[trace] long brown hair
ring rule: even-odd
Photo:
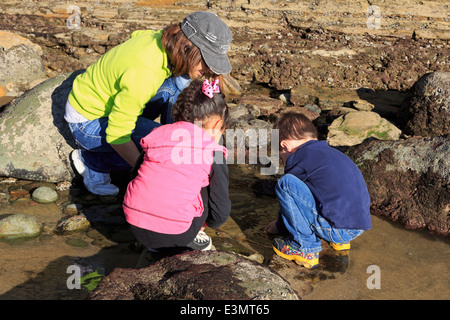
[[[163,29],[162,36],[162,45],[169,59],[172,69],[172,75],[177,76],[184,74],[189,74],[192,79],[198,77],[193,72],[194,68],[203,61],[203,59],[199,48],[192,43],[184,34],[181,29],[180,24],[171,24]],[[210,76],[214,75],[212,71]]]

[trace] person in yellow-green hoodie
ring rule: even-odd
[[[118,195],[119,189],[111,183],[110,172],[114,170],[129,170],[134,166],[140,154],[140,140],[161,124],[141,116],[146,105],[167,78],[188,75],[192,80],[203,76],[214,77],[231,72],[232,67],[227,56],[227,52],[232,38],[231,30],[218,16],[209,12],[199,11],[190,14],[179,24],[172,24],[161,30],[135,31],[128,40],[107,52],[96,62],[75,78],[66,106],[65,118],[79,147],[71,155],[74,167],[83,178],[84,184],[89,191],[98,195]]]

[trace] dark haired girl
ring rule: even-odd
[[[127,220],[131,225],[132,230],[137,239],[152,251],[165,252],[165,251],[178,252],[186,250],[205,250],[211,248],[211,240],[203,231],[205,225],[214,228],[224,223],[230,214],[231,206],[228,194],[228,168],[225,160],[227,152],[224,146],[218,145],[228,120],[228,109],[223,96],[219,91],[218,80],[214,82],[195,80],[181,92],[173,108],[173,117],[176,122],[158,127],[142,139],[141,143],[144,153],[143,161],[138,170],[137,175],[129,184],[124,199],[123,209]]]

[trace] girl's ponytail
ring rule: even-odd
[[[221,117],[225,125],[227,125],[229,121],[228,107],[225,101],[225,97],[222,93],[212,90],[212,98],[208,91],[208,95],[204,93],[203,88],[206,86],[206,83],[211,84],[208,80],[205,80],[205,86],[203,81],[199,80],[193,80],[190,85],[181,92],[177,98],[177,100],[173,107],[172,112],[174,121],[185,121],[193,123],[196,121],[206,121],[210,116],[217,115]]]

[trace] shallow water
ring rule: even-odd
[[[314,283],[311,290],[302,295],[302,299],[450,299],[450,241],[439,236],[434,236],[425,231],[407,230],[398,224],[376,216],[372,215],[372,229],[365,232],[351,243],[351,248],[345,260],[332,264],[325,260],[321,253],[320,264],[322,260],[327,264],[322,270],[306,270],[291,263],[291,268],[298,272],[298,278],[310,277]],[[256,196],[250,192],[246,191],[248,184],[253,180],[247,175],[242,175],[241,184],[235,183],[230,196],[233,201],[232,217],[245,237],[245,243],[264,255],[266,264],[273,257],[270,239],[263,229],[269,222],[277,217],[278,207],[276,199],[270,196]],[[240,171],[232,171],[231,176],[233,180],[237,179]],[[330,251],[326,244],[322,243],[323,254]]]
[[[450,299],[450,242],[440,237],[432,236],[425,232],[407,230],[396,224],[372,215],[373,228],[354,240],[348,256],[335,259],[337,264],[330,264],[330,249],[324,244],[320,260],[321,267],[307,270],[288,261],[280,261],[273,254],[270,238],[264,230],[266,224],[277,217],[278,205],[274,196],[257,196],[251,186],[258,180],[251,168],[230,166],[230,195],[232,202],[231,218],[217,230],[206,229],[217,249],[238,252],[248,256],[257,253],[264,258],[263,264],[280,266],[279,273],[289,268],[291,285],[297,288],[299,283],[307,283],[308,289],[298,293],[305,300],[330,299]],[[105,229],[100,227],[85,233],[65,236],[53,235],[51,231],[54,217],[61,214],[60,204],[31,205],[25,200],[12,206],[0,207],[0,215],[6,213],[32,213],[48,224],[43,234],[38,238],[24,242],[14,243],[0,242],[0,299],[84,299],[88,292],[89,282],[83,283],[79,289],[70,289],[72,272],[68,268],[73,265],[80,267],[83,272],[102,275],[117,267],[135,267],[139,257],[139,252],[125,235],[121,240],[106,235]],[[126,234],[127,229],[123,226],[117,226],[114,232]]]

